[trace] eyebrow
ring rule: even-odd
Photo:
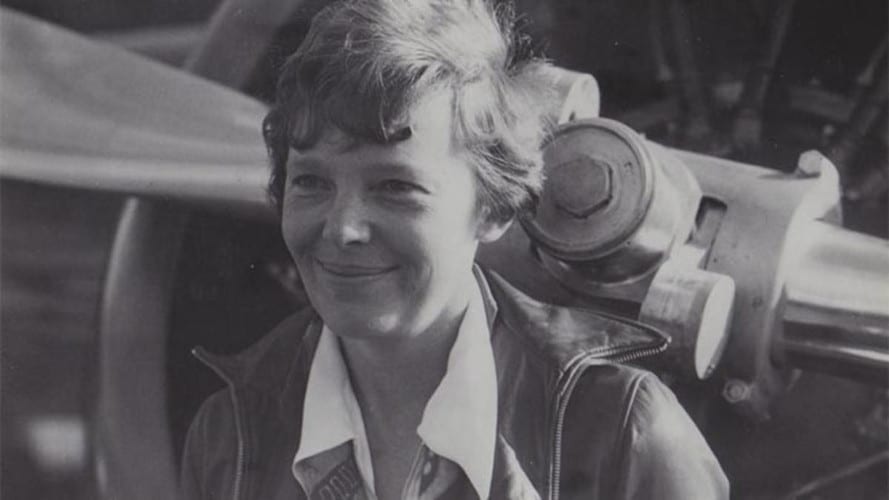
[[[323,162],[315,158],[299,154],[297,155],[290,155],[287,162],[286,166],[288,169],[293,168],[318,168],[323,167]]]
[[[420,176],[424,176],[424,173],[422,169],[405,164],[396,162],[379,162],[370,164],[366,167],[373,170],[384,173],[390,172],[395,173],[409,173],[412,177]]]
[[[365,164],[363,169],[381,172],[392,172],[411,173],[417,175],[422,175],[422,169],[400,162],[390,162],[384,161]],[[325,168],[325,162],[323,159],[309,155],[301,155],[298,157],[292,157],[288,163],[288,167],[293,168],[317,169]]]

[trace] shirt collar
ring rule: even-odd
[[[328,328],[324,325],[313,359],[308,379],[305,397],[300,445],[295,457],[295,462],[335,447],[354,438],[356,434],[353,429],[351,415],[357,403],[348,378],[348,373],[335,336]]]
[[[292,464],[292,473],[307,492],[312,488],[305,481],[311,481],[301,470],[300,466],[305,460],[340,447],[344,444],[351,442],[355,463],[362,478],[370,491],[374,491],[373,484],[373,474],[361,412],[349,380],[347,368],[343,359],[336,336],[325,325],[322,330],[309,373],[304,404],[300,444]]]
[[[461,467],[480,498],[489,498],[497,432],[497,391],[496,374],[485,307],[479,286],[471,286],[469,303],[448,358],[446,373],[426,405],[417,433],[424,444],[433,452],[452,461]],[[361,474],[373,492],[373,477],[360,410],[348,377],[348,373],[335,335],[325,326],[310,368],[304,404],[301,439],[293,464],[295,476],[298,463],[351,440]]]
[[[417,430],[419,436],[432,451],[456,463],[462,468],[478,494],[479,498],[489,498],[497,431],[497,385],[493,353],[484,305],[478,286],[473,286],[469,303],[455,341],[448,358],[447,370],[440,384],[427,403],[421,422]]]

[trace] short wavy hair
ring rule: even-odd
[[[526,39],[516,34],[514,10],[509,3],[492,4],[484,0],[344,0],[328,6],[315,16],[307,35],[295,53],[284,63],[277,87],[275,101],[263,124],[263,133],[272,163],[269,192],[280,211],[290,147],[300,151],[313,147],[327,126],[334,126],[357,140],[384,144],[400,140],[413,104],[431,91],[448,90],[453,94],[454,137],[466,147],[477,175],[480,201],[493,217],[506,221],[534,204],[542,186],[542,159],[540,149],[548,126],[541,93],[548,92],[541,76],[548,63],[532,55]]]

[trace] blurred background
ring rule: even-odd
[[[832,159],[841,173],[845,226],[885,238],[889,235],[887,216],[887,33],[889,29],[889,7],[884,0],[795,2],[784,0],[705,1],[701,0],[525,0],[518,3],[535,48],[563,66],[595,75],[601,88],[601,115],[625,122],[655,140],[675,147],[748,162],[785,172],[792,171],[801,152],[818,148]],[[5,499],[88,499],[100,497],[102,468],[94,459],[99,368],[98,312],[111,244],[123,201],[122,197],[4,180],[0,185],[0,443],[0,496]],[[824,375],[804,373],[774,406],[769,419],[756,422],[719,407],[699,423],[732,480],[735,499],[779,498],[820,479],[826,486],[799,498],[887,498],[887,462],[868,465],[860,460],[888,447],[889,398],[885,389]],[[273,227],[199,212],[189,217],[178,267],[167,350],[168,414],[177,447],[200,400],[222,385],[187,354],[192,345],[205,344],[217,352],[235,352],[248,345],[290,310],[293,298],[280,287],[287,257]],[[217,0],[143,0],[137,3],[108,0],[3,0],[0,4],[177,66],[200,38],[218,4]],[[297,45],[312,11],[325,2],[313,0],[290,16],[271,49],[263,53],[240,87],[261,100],[269,100],[276,68]]]

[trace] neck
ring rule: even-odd
[[[372,416],[379,410],[389,413],[420,413],[446,372],[448,356],[456,338],[465,309],[465,305],[459,313],[417,336],[391,339],[371,339],[341,338],[340,340],[353,388],[362,410]]]
[[[446,372],[448,358],[468,306],[469,296],[465,293],[456,293],[456,300],[447,306],[421,333],[383,336],[342,336],[340,341],[354,391],[366,418],[375,416],[377,408],[383,413],[379,416],[391,418],[390,413],[403,413],[406,419],[413,413],[418,424],[423,409]],[[470,271],[458,290],[466,290],[470,286],[476,286],[474,276]]]

